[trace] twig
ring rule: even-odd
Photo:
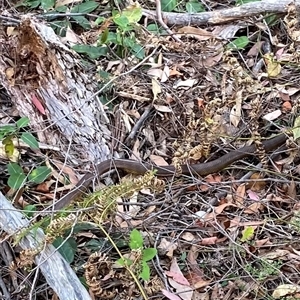
[[[20,24],[21,22],[22,21],[13,18],[0,15],[0,20],[5,20],[3,21],[11,22],[16,24]]]
[[[152,52],[139,63],[129,70],[111,79],[99,90],[87,99],[87,102],[92,100],[97,96],[103,92],[108,86],[118,78],[122,76],[128,75],[129,74],[145,63],[148,59],[152,57],[157,50],[158,48],[157,46]],[[82,105],[82,106],[86,105],[86,103],[85,101]]]
[[[125,142],[126,143],[130,140],[132,140],[148,116],[152,108],[150,104],[148,107],[146,107],[142,115],[138,121],[135,124],[131,132],[126,139]]]
[[[164,29],[178,42],[180,43],[184,43],[179,39],[179,37],[175,35],[174,34],[165,23],[162,17],[161,4],[161,0],[156,0],[156,12],[157,20]]]
[[[9,293],[3,280],[1,275],[2,275],[0,270],[0,288],[1,288],[4,295],[4,298],[2,299],[6,300],[10,300],[11,298]]]

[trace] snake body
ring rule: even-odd
[[[85,191],[86,191],[95,177],[102,175],[113,168],[120,170],[124,170],[130,173],[143,174],[150,170],[156,170],[156,176],[167,177],[174,176],[176,171],[174,166],[154,166],[148,163],[143,163],[128,159],[109,159],[96,165],[94,173],[86,173],[71,191],[56,202],[52,208],[55,210],[59,210],[65,207],[71,203],[73,199],[77,197]],[[204,176],[209,174],[216,173],[227,167],[233,163],[246,157],[252,156],[256,156],[256,146],[253,144],[230,152],[212,161],[204,163],[192,164],[185,164],[181,166],[182,170],[182,174],[191,175],[189,174]],[[269,152],[284,144],[287,138],[286,134],[282,134],[262,142],[264,148],[266,152]]]

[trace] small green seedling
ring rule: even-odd
[[[27,132],[21,132],[21,129],[29,125],[29,117],[22,117],[14,124],[9,124],[0,126],[0,142],[1,140],[6,154],[9,159],[14,160],[13,158],[15,150],[14,139],[20,139],[29,146],[34,149],[40,148],[36,139],[31,133]],[[25,184],[26,178],[30,181],[36,184],[42,183],[46,178],[50,175],[51,171],[48,167],[42,166],[35,168],[27,177],[20,165],[16,162],[12,162],[7,165],[9,175],[8,182],[9,187],[16,190],[20,188]]]
[[[134,271],[138,274],[139,278],[141,278],[146,281],[150,279],[150,269],[147,262],[154,258],[158,251],[154,248],[145,248],[144,250],[144,245],[143,238],[141,234],[138,230],[135,229],[131,231],[129,245],[131,252],[130,258],[121,258],[116,262],[122,266],[127,267]]]

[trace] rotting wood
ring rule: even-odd
[[[110,138],[110,132],[108,128],[108,119],[98,97],[92,97],[97,90],[97,84],[90,75],[86,74],[78,55],[63,44],[55,34],[51,28],[32,18],[25,17],[16,29],[17,35],[6,36],[5,27],[0,28],[0,86],[3,86],[10,97],[20,116],[26,116],[30,118],[30,125],[41,143],[58,146],[68,162],[77,165],[85,164],[87,169],[95,163],[111,158],[111,154],[107,142]],[[87,300],[91,298],[69,265],[51,245],[47,245],[40,255],[35,256],[37,267],[41,270],[48,283],[62,300],[77,299]],[[0,195],[0,228],[12,236],[21,228],[25,228],[28,223],[24,216],[13,207],[1,193]],[[36,249],[43,240],[44,236],[42,230],[38,230],[37,234],[33,239],[33,235],[26,236],[19,244],[24,249]],[[37,106],[33,101],[37,101],[42,107]]]
[[[60,146],[72,162],[79,165],[84,162],[93,163],[100,162],[111,157],[107,142],[110,138],[110,132],[107,126],[108,120],[102,105],[98,97],[92,97],[97,90],[97,84],[90,74],[86,74],[78,55],[63,44],[51,28],[37,20],[25,17],[16,30],[19,36],[12,35],[8,37],[4,34],[5,30],[0,33],[0,83],[7,91],[21,116],[26,116],[30,118],[30,126],[37,133],[39,141],[46,144]],[[45,108],[45,115],[33,104],[36,99]]]

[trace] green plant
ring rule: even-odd
[[[144,248],[144,244],[142,234],[137,230],[135,229],[131,231],[130,237],[129,246],[131,250],[131,254],[127,257],[123,257],[117,260],[117,263],[134,271],[134,273],[144,280],[150,280],[150,269],[147,262],[154,258],[158,251],[154,248]]]
[[[120,12],[114,10],[110,21],[117,26],[115,32],[111,31],[107,27],[104,31],[99,37],[98,42],[99,45],[116,46],[116,52],[120,57],[124,57],[128,52],[133,55],[139,59],[143,59],[145,56],[145,52],[143,48],[139,43],[136,37],[136,33],[139,27],[137,23],[142,17],[142,11],[141,7],[137,6],[131,6],[127,8]],[[104,22],[108,22],[107,20]]]
[[[255,278],[260,281],[262,281],[266,279],[270,276],[276,275],[280,272],[279,269],[282,265],[282,261],[272,261],[261,259],[257,267],[250,264],[245,265],[245,270],[249,273]]]
[[[232,41],[227,45],[227,49],[237,50],[241,50],[245,49],[245,47],[249,44],[249,40],[247,36],[241,36]]]
[[[31,133],[27,132],[20,132],[25,127],[29,125],[29,118],[25,117],[21,117],[15,124],[9,124],[0,126],[0,141],[2,141],[6,155],[12,162],[7,165],[9,175],[8,182],[9,187],[14,189],[18,189],[24,185],[26,180],[37,184],[41,183],[50,175],[51,171],[47,166],[41,166],[34,169],[26,176],[22,168],[19,164],[15,162],[18,158],[16,154],[16,149],[14,143],[14,139],[21,140],[29,146],[34,149],[38,149],[38,143],[35,137]]]

